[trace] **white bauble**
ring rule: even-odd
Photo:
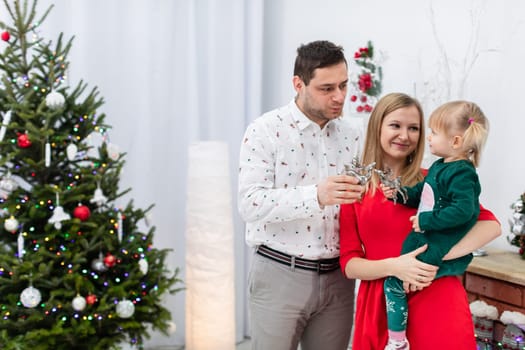
[[[142,273],[142,274],[146,275],[148,271],[149,264],[148,264],[147,260],[142,258],[143,259],[140,259],[138,263],[139,265],[139,269]]]
[[[134,313],[135,309],[134,304],[130,301],[125,299],[117,303],[116,310],[116,312],[119,317],[123,318],[127,318],[131,317]]]
[[[45,99],[46,103],[47,106],[52,109],[58,109],[63,107],[65,103],[65,97],[61,94],[55,91],[52,91],[47,95]]]
[[[80,295],[77,295],[72,301],[72,305],[73,309],[77,311],[81,311],[85,309],[86,305],[86,299]]]
[[[103,258],[98,258],[93,260],[91,266],[93,269],[94,270],[98,272],[103,272],[107,271],[107,268],[105,264],[104,263]]]
[[[174,334],[176,332],[176,328],[177,328],[175,323],[171,321],[167,323],[169,324],[168,325],[167,330],[168,334]]]
[[[2,177],[2,179],[0,181],[0,189],[10,194],[18,188],[18,184],[9,174],[6,176]]]
[[[17,231],[19,224],[18,220],[11,216],[10,218],[6,219],[4,223],[4,227],[7,231],[12,232],[13,232]]]
[[[24,86],[26,82],[27,81],[23,78],[25,77],[20,76],[16,78],[16,84],[20,87]]]
[[[120,155],[120,151],[118,146],[114,144],[110,143],[107,143],[107,151],[109,158],[113,160],[113,161],[117,161],[119,159]]]
[[[73,161],[76,157],[78,151],[78,147],[73,143],[70,143],[66,148],[66,154],[69,161]]]
[[[31,286],[23,290],[20,296],[20,300],[25,307],[29,308],[33,308],[37,306],[40,302],[41,300],[41,294],[39,290]]]

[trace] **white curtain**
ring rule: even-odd
[[[127,199],[133,199],[136,205],[144,208],[154,203],[151,220],[156,227],[156,246],[174,249],[169,259],[169,268],[180,267],[183,280],[184,276],[187,165],[188,145],[197,141],[223,141],[229,145],[235,234],[236,336],[238,341],[246,334],[245,307],[245,289],[246,263],[243,224],[237,215],[236,202],[238,148],[247,122],[260,114],[263,7],[263,0],[111,0],[40,0],[39,13],[54,3],[54,7],[46,21],[39,27],[38,36],[54,41],[62,31],[66,38],[75,36],[70,62],[69,80],[73,87],[81,78],[91,86],[98,86],[106,104],[99,111],[106,114],[106,122],[113,127],[109,134],[111,142],[118,145],[127,155],[121,186],[133,188]],[[184,345],[185,292],[166,297],[166,303],[172,313],[177,329],[169,338],[154,333],[147,346]],[[2,6],[1,18],[5,20],[7,16]]]

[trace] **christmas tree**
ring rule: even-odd
[[[170,327],[171,314],[161,303],[163,295],[179,291],[178,269],[170,272],[164,265],[169,250],[153,248],[154,226],[149,225],[147,213],[153,206],[144,210],[136,208],[131,200],[121,207],[117,206],[117,198],[122,202],[131,189],[119,190],[119,177],[124,164],[124,155],[109,140],[105,114],[98,112],[103,102],[96,87],[91,89],[82,80],[73,88],[67,83],[68,55],[72,46],[72,39],[66,41],[60,33],[55,43],[40,38],[37,29],[49,14],[52,6],[40,17],[36,17],[37,0],[20,2],[3,0],[11,21],[11,25],[1,22],[0,61],[0,111],[1,115],[0,152],[0,349],[117,349],[124,341],[141,349],[151,329],[167,333]],[[101,142],[95,144],[96,135]]]

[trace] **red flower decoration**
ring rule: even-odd
[[[1,33],[1,39],[4,41],[8,42],[10,39],[10,33],[7,31],[5,31]]]
[[[368,47],[361,47],[363,48],[359,48],[359,51],[360,57],[368,57],[369,53],[369,51],[370,51]]]
[[[370,112],[373,108],[374,105],[382,90],[382,69],[374,60],[374,48],[371,42],[369,41],[367,47],[360,47],[354,54],[354,63],[361,68],[356,77],[350,82],[354,89],[354,93],[350,95],[350,100],[356,104],[355,110],[358,112]]]
[[[359,76],[359,78],[358,85],[360,90],[364,93],[373,86],[372,76],[368,73],[364,73]]]

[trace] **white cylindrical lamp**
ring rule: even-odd
[[[188,169],[187,205],[186,254],[186,341],[185,350],[235,350],[235,313],[233,221],[232,212],[232,198],[229,171],[228,145],[221,142],[208,141],[191,144],[189,148]]]

